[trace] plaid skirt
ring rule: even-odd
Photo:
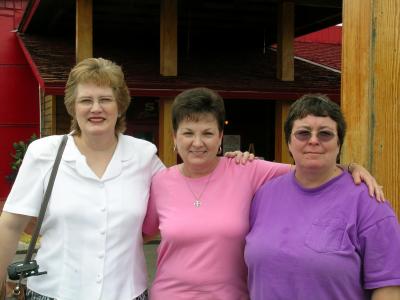
[[[54,300],[54,298],[47,297],[37,293],[31,290],[27,289],[26,294],[26,300]],[[148,294],[147,290],[140,295],[133,300],[148,300]]]

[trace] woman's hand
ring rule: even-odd
[[[355,184],[357,185],[363,182],[368,186],[369,194],[371,197],[375,197],[376,198],[378,202],[384,202],[385,200],[384,194],[383,191],[382,186],[378,184],[374,177],[369,173],[369,171],[362,166],[355,163],[350,163],[348,166],[348,171],[352,176]]]
[[[24,229],[30,221],[31,217],[24,215],[11,213],[3,211],[0,217],[0,282],[3,283],[6,278],[6,270],[8,266],[11,262],[15,255],[15,254],[20,236]]]
[[[372,293],[372,295],[371,299],[374,300],[400,300],[400,286],[386,286],[388,287],[379,288],[375,289]]]
[[[227,152],[223,155],[226,157],[230,158],[234,158],[236,163],[238,164],[240,163],[245,164],[249,161],[250,162],[254,160],[255,158],[254,154],[247,152],[249,151],[243,152],[242,152],[238,150],[237,151]]]

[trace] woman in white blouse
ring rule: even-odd
[[[28,278],[28,298],[73,300],[86,299],[146,299],[147,278],[142,243],[142,224],[146,209],[151,177],[164,166],[156,154],[156,147],[151,143],[121,134],[125,128],[125,114],[130,102],[130,97],[121,68],[112,62],[104,59],[89,58],[79,63],[71,70],[65,92],[65,105],[72,118],[72,127],[57,175],[52,194],[41,231],[41,246],[36,257],[41,271],[47,271],[46,275]],[[34,141],[29,147],[0,219],[0,282],[4,281],[6,268],[14,256],[20,234],[32,216],[37,216],[59,144],[62,136],[51,136]]]

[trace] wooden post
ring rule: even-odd
[[[42,136],[46,136],[56,134],[56,96],[52,95],[47,95],[43,97],[42,114],[42,126],[41,130]]]
[[[92,0],[76,0],[76,62],[79,62],[86,58],[93,57],[93,5]]]
[[[346,117],[348,125],[348,131],[342,154],[342,161],[346,163],[353,161],[365,165],[384,187],[385,195],[391,202],[399,218],[400,216],[400,188],[398,177],[400,170],[400,126],[399,122],[400,110],[400,17],[400,7],[397,0],[343,0],[343,34],[342,57],[342,92],[341,105]]]
[[[276,101],[275,108],[275,161],[278,162],[293,164],[294,162],[291,156],[290,156],[288,148],[285,141],[284,128],[284,123],[287,117],[288,113],[291,103],[282,101]]]
[[[294,81],[294,26],[295,6],[294,2],[288,1],[280,1],[278,9],[278,31],[277,54],[277,79],[284,81]]]
[[[175,165],[177,162],[177,154],[173,151],[174,145],[172,134],[171,110],[173,101],[173,99],[159,99],[159,127],[160,125],[159,134],[159,154],[160,158],[167,167]]]
[[[177,76],[177,22],[177,0],[161,0],[160,15],[160,74],[164,76]]]

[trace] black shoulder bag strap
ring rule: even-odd
[[[23,263],[28,263],[31,259],[33,254],[35,245],[38,238],[41,226],[43,222],[44,217],[47,207],[52,191],[59,166],[61,161],[62,155],[66,145],[68,139],[68,135],[64,135],[60,144],[55,160],[49,180],[44,196],[43,202],[42,202],[35,229],[32,235],[25,259]]]
[[[39,267],[36,262],[31,260],[34,250],[39,234],[40,230],[51,194],[57,173],[66,144],[68,139],[68,135],[63,135],[55,160],[41,206],[37,220],[36,226],[31,238],[27,253],[23,262],[19,262],[11,264],[8,268],[8,274],[10,279],[19,281],[13,291],[14,295],[19,295],[21,292],[20,284],[22,279],[31,276],[35,276],[47,273],[48,272],[39,272],[38,269]]]

